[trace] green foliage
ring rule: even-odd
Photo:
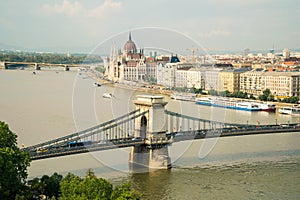
[[[97,67],[95,67],[95,70],[101,73],[104,73],[105,71],[105,67],[101,66]]]
[[[95,55],[91,55],[87,56],[82,54],[75,54],[70,56],[66,56],[66,54],[44,53],[23,52],[3,52],[0,56],[0,60],[2,61],[23,62],[34,62],[43,63],[64,64],[74,64],[91,63],[101,62],[103,61],[101,57],[102,56]]]
[[[141,194],[131,189],[130,183],[124,183],[120,186],[116,186],[114,190],[112,186],[108,181],[101,178],[97,178],[91,170],[88,170],[85,179],[70,173],[62,180],[60,185],[61,195],[59,199],[64,200],[74,200],[72,199],[88,200],[92,199],[95,200],[99,199],[103,200],[107,199],[118,200],[129,200],[127,199],[137,200],[141,198]]]
[[[54,173],[53,175],[49,177],[50,176],[45,175],[41,178],[41,182],[44,186],[43,191],[42,195],[43,194],[47,197],[51,198],[53,197],[58,198],[58,197],[60,193],[60,183],[63,177],[63,176],[57,173]]]
[[[61,182],[60,186],[61,190],[61,198],[59,198],[63,200],[80,199],[84,200],[95,199],[110,199],[110,196],[113,190],[112,185],[107,181],[101,178],[97,178],[94,174],[89,173],[85,178],[81,178],[75,175],[69,173]]]
[[[232,95],[233,97],[238,98],[248,98],[248,96],[247,92],[237,91],[235,91]]]
[[[21,193],[25,188],[25,181],[27,177],[27,167],[29,166],[30,162],[29,154],[20,150],[17,146],[17,136],[9,129],[8,125],[0,121],[0,180],[0,199],[15,199],[17,194]],[[17,198],[21,198],[20,194]]]
[[[130,183],[123,183],[122,185],[116,186],[111,195],[111,199],[114,200],[127,200],[129,199],[136,200],[140,199],[142,195],[138,192],[134,190],[131,189],[131,187]]]
[[[45,185],[39,178],[35,178],[29,181],[28,180],[29,189],[30,187],[28,194],[26,195],[33,199],[37,198],[44,193],[43,192],[43,191],[45,187]]]
[[[281,101],[283,102],[288,103],[298,103],[299,101],[299,97],[297,96],[291,96],[293,97],[285,98]]]
[[[237,91],[236,91],[232,93],[231,94],[228,90],[219,92],[215,90],[210,90],[208,93],[211,95],[216,96],[231,97],[238,98],[242,98],[246,99],[248,98],[248,94],[247,92]],[[254,99],[253,95],[252,96]]]
[[[199,88],[192,87],[191,90],[192,93],[199,94],[203,94],[203,89]]]
[[[22,200],[31,199],[56,199],[69,200],[78,199],[85,200],[96,199],[94,200],[116,199],[120,200],[127,199],[140,199],[141,194],[131,189],[129,183],[125,183],[113,189],[113,186],[107,181],[101,178],[97,178],[92,170],[88,170],[85,179],[70,173],[64,178],[55,172],[52,176],[45,175],[40,178],[35,178],[29,181],[25,184],[27,176],[27,167],[29,166],[30,162],[29,154],[20,150],[16,145],[17,143],[17,136],[9,129],[8,125],[0,121],[0,198],[1,200],[12,199]]]
[[[252,93],[249,98],[255,100],[257,99],[253,96],[253,95]]]
[[[260,99],[258,100],[265,101],[274,101],[274,96],[271,92],[270,89],[265,89],[263,92],[263,94],[260,94],[258,98]]]
[[[210,90],[209,89],[208,94],[214,96],[219,96],[219,95],[218,91],[214,90]]]

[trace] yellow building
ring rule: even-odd
[[[240,76],[242,72],[248,71],[248,68],[239,68],[241,69],[224,70],[220,71],[219,74],[219,91],[225,91],[227,90],[232,93],[236,91],[239,91],[240,85]]]

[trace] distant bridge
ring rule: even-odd
[[[64,68],[65,71],[70,71],[68,70],[72,67],[84,67],[84,68],[88,67],[88,66],[80,64],[58,64],[46,63],[28,62],[18,62],[4,61],[0,61],[0,69],[9,69],[12,65],[16,66],[17,65],[24,65],[33,67],[36,70],[41,70],[42,67],[60,67]]]
[[[114,119],[91,128],[35,145],[22,149],[28,151],[32,160],[36,160],[82,153],[112,149],[117,148],[133,147],[130,156],[130,162],[145,165],[151,168],[167,168],[171,167],[167,146],[175,142],[187,140],[212,138],[213,137],[222,137],[281,132],[300,132],[300,124],[268,125],[255,125],[232,123],[227,123],[202,119],[189,116],[169,111],[163,107],[168,103],[163,101],[163,97],[157,96],[139,95],[134,102],[136,106],[136,110]]]

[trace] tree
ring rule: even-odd
[[[142,195],[138,192],[134,190],[131,189],[131,187],[130,183],[123,183],[122,185],[116,186],[111,195],[111,199],[114,200],[127,200],[129,199],[136,200],[140,199]]]
[[[45,186],[44,185],[43,193],[47,198],[51,198],[56,197],[54,198],[58,199],[60,192],[60,183],[63,177],[63,176],[57,173],[55,173],[50,177],[46,175],[42,176],[41,181]]]
[[[129,183],[124,183],[120,186],[116,186],[113,190],[113,186],[107,181],[101,178],[97,178],[94,173],[90,170],[88,170],[85,179],[70,173],[62,180],[60,185],[61,193],[60,199],[63,200],[74,200],[72,199],[89,200],[91,199],[96,200],[100,199],[106,200],[104,199],[110,200],[108,199],[119,200],[127,200],[129,199],[136,200],[141,198],[141,194],[131,189],[131,188]]]
[[[249,98],[255,100],[256,100],[256,99],[252,93]]]
[[[260,99],[258,100],[265,101],[273,101],[274,99],[274,94],[273,96],[270,90],[271,89],[265,89],[263,92],[263,94],[260,94],[258,98]]]
[[[289,103],[298,103],[299,99],[299,97],[297,96],[291,96],[293,97],[284,98],[282,101],[282,102]]]
[[[214,96],[218,96],[218,92],[215,90],[212,89],[208,91],[208,94]]]
[[[29,191],[27,195],[28,198],[29,196],[29,199],[39,199],[39,198],[43,193],[44,187],[45,189],[45,184],[38,178],[37,177],[33,179],[29,181],[28,180]]]
[[[59,198],[63,200],[80,199],[84,200],[95,199],[109,199],[113,189],[112,185],[107,181],[101,178],[97,178],[93,173],[88,173],[86,177],[85,178],[81,178],[75,175],[69,173],[62,181],[60,185],[61,191],[61,198]]]
[[[0,121],[0,180],[0,199],[15,199],[16,195],[22,192],[25,188],[25,181],[27,177],[27,168],[30,163],[30,159],[29,154],[20,150],[17,146],[17,135],[11,131],[6,123]]]

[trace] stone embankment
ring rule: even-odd
[[[166,95],[170,96],[172,92],[168,90],[161,90],[160,88],[156,87],[152,87],[152,88],[144,86],[140,84],[127,84],[115,83],[109,80],[107,80],[103,77],[102,73],[98,72],[94,70],[90,70],[92,71],[88,71],[88,75],[93,78],[96,82],[114,87],[129,89],[133,90],[147,93],[160,94]]]

